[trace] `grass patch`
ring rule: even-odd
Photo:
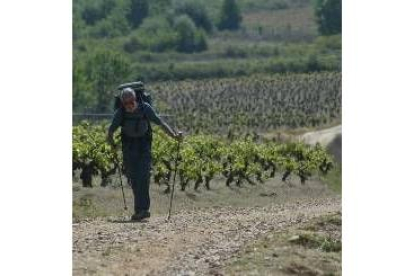
[[[103,215],[102,213],[96,205],[93,200],[94,195],[87,194],[82,196],[77,200],[73,201],[73,219],[76,221],[80,219],[80,217],[88,217],[95,218],[100,216]]]
[[[82,220],[86,220],[107,217],[116,216],[120,216],[124,215],[124,212],[122,202],[122,196],[117,194],[120,193],[120,189],[96,187],[97,188],[82,188],[76,185],[73,190],[72,213],[72,218],[73,222],[77,222]]]
[[[322,181],[328,185],[332,190],[338,193],[341,193],[342,189],[342,165],[340,164],[336,164],[336,166],[324,176],[321,176]]]
[[[342,226],[342,219],[340,214],[332,214],[334,215],[329,215],[323,216],[320,218],[319,218],[317,222],[316,222],[318,226],[323,227],[329,225]]]
[[[298,227],[285,230],[281,232],[272,232],[257,240],[251,242],[243,247],[237,257],[230,259],[225,267],[222,268],[223,275],[329,275],[341,275],[341,253],[342,249],[341,232],[341,226],[342,224],[341,213],[320,216]]]
[[[317,234],[313,232],[307,231],[309,232],[302,232],[297,235],[291,236],[288,240],[290,243],[302,246],[308,248],[321,250],[325,252],[340,252],[342,249],[342,245],[341,241],[333,238]]]
[[[310,276],[316,276],[321,274],[319,272],[304,265],[300,264],[296,262],[293,262],[290,264],[285,268],[283,270],[289,274],[295,275]]]

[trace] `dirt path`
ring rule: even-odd
[[[303,199],[286,204],[273,204],[266,207],[233,208],[229,207],[221,207],[205,209],[201,211],[182,211],[173,215],[169,224],[164,221],[165,217],[152,217],[148,223],[130,223],[113,220],[98,220],[81,222],[73,225],[73,275],[219,275],[220,267],[246,243],[270,231],[285,229],[318,216],[341,211],[341,200],[339,196],[334,196],[323,199]]]
[[[318,131],[310,132],[304,134],[300,136],[299,140],[309,144],[316,144],[318,141],[321,145],[325,146],[329,144],[337,135],[342,133],[342,125],[339,125],[334,127]]]

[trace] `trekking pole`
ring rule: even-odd
[[[171,193],[170,198],[168,214],[166,219],[168,222],[171,216],[171,213],[173,200],[175,185],[176,174],[178,165],[178,160],[180,149],[181,139],[178,140],[178,141],[176,157],[175,162],[175,167],[173,179],[173,184]],[[180,137],[182,134],[182,132],[179,131],[178,134]]]
[[[119,160],[118,160],[116,151],[114,151],[114,155],[115,163],[118,169],[120,181],[122,193],[124,205],[124,210],[127,210],[127,208],[125,196],[123,187],[122,178],[122,172],[119,164]]]

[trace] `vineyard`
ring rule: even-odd
[[[342,0],[337,0],[173,0],[73,0],[72,5],[72,123],[72,275],[341,275],[342,265]],[[121,137],[121,133],[138,134],[141,130],[141,119],[149,119],[139,104],[133,116],[122,116],[119,126],[113,135],[114,143],[108,141],[108,128],[114,117],[117,98],[126,108],[131,99],[120,88],[125,83],[143,81],[145,92],[151,96],[151,107],[166,125],[151,123],[152,139],[150,147],[140,139]],[[136,90],[136,100],[148,99]]]
[[[166,82],[155,84],[150,87],[155,100],[155,106],[161,113],[174,114],[180,123],[179,127],[187,132],[208,134],[227,133],[231,130],[241,133],[252,132],[265,132],[281,128],[313,127],[325,125],[340,121],[341,115],[341,73],[330,72],[328,73],[270,75],[262,75],[250,77],[231,79],[217,79],[197,81]]]
[[[177,170],[178,184],[182,191],[191,186],[197,191],[202,185],[209,191],[211,179],[224,178],[225,186],[233,186],[240,187],[244,183],[255,185],[271,178],[281,177],[284,182],[295,175],[303,185],[311,176],[319,174],[326,174],[334,165],[332,158],[321,145],[311,146],[300,143],[278,143],[271,141],[259,141],[250,136],[234,139],[225,139],[209,135],[194,135],[185,137],[180,150]],[[98,176],[101,180],[101,186],[111,185],[111,180],[118,172],[117,161],[122,168],[122,161],[120,149],[114,151],[106,142],[107,124],[94,125],[85,121],[73,128],[73,175],[78,171],[84,187],[92,187],[92,179]],[[155,183],[166,187],[165,192],[169,192],[175,165],[177,142],[168,137],[158,129],[155,129],[152,147],[152,178]],[[120,144],[120,138],[116,136],[116,143]]]

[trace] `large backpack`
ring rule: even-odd
[[[153,106],[153,103],[152,98],[149,93],[145,91],[144,86],[144,84],[140,81],[136,81],[138,82],[133,82],[122,84],[116,88],[120,92],[115,97],[114,106],[114,110],[115,112],[118,108],[122,110],[123,118],[121,125],[123,125],[124,121],[124,115],[125,111],[122,102],[120,93],[123,89],[127,88],[131,88],[135,91],[136,97],[138,104],[138,108],[142,108],[142,106],[144,102],[149,104],[149,105]],[[148,120],[148,136],[152,141],[152,131],[151,126],[148,119],[144,115],[144,119]]]
[[[120,92],[125,88],[132,88],[135,92],[137,100],[139,105],[142,105],[144,101],[153,107],[153,103],[152,98],[149,93],[145,91],[144,86],[144,84],[140,81],[136,81],[138,82],[133,82],[122,84],[116,89]],[[115,96],[114,107],[114,111],[115,111],[120,108],[123,108],[120,93],[117,93],[119,94]]]

